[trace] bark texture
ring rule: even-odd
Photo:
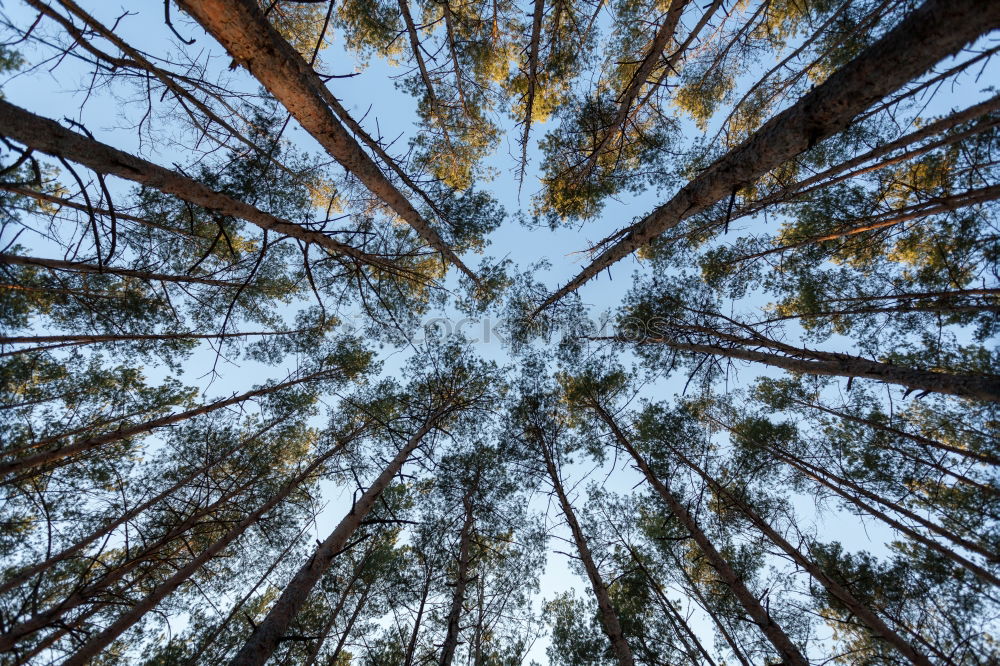
[[[746,586],[741,578],[717,549],[687,509],[658,478],[609,413],[601,406],[595,403],[592,407],[601,419],[609,426],[618,442],[630,455],[645,477],[673,514],[687,530],[721,580],[731,591],[743,608],[768,639],[788,666],[809,666],[809,662],[780,626],[773,620],[757,598]]]
[[[430,223],[424,219],[403,194],[386,176],[339,121],[326,100],[331,96],[317,73],[268,21],[255,0],[177,0],[177,4],[189,14],[230,53],[236,61],[247,69],[344,168],[355,176],[377,197],[383,201],[419,234],[429,244],[474,281],[479,279],[447,245]]]
[[[63,127],[54,121],[34,114],[4,100],[0,100],[0,134],[41,152],[76,162],[102,174],[113,175],[178,197],[193,204],[244,220],[264,229],[320,246],[334,254],[346,256],[365,264],[380,266],[393,271],[391,263],[382,258],[369,255],[319,232],[307,229],[295,223],[267,213],[251,205],[215,191],[200,182],[127,153]]]
[[[926,71],[942,59],[955,54],[975,39],[1000,26],[1000,3],[977,0],[928,0],[891,31],[786,110],[774,116],[740,145],[715,162],[665,203],[627,230],[620,240],[604,251],[568,283],[553,294],[539,307],[540,311],[580,287],[603,270],[634,252],[657,236],[753,182],[767,172],[849,126],[855,116]]]
[[[432,417],[404,446],[326,539],[316,549],[311,557],[299,570],[286,587],[265,618],[257,627],[247,642],[230,662],[230,666],[261,666],[271,656],[316,584],[374,506],[378,499],[409,457],[419,445],[423,437],[433,428],[436,419]]]

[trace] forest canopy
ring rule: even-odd
[[[0,18],[0,664],[104,665],[553,666],[985,666],[1000,663],[1000,167],[1000,2],[990,0],[421,0],[5,0]]]

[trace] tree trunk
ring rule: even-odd
[[[9,337],[0,337],[0,345],[33,343],[41,346],[14,350],[7,352],[0,352],[0,357],[24,353],[29,353],[67,347],[112,342],[170,341],[181,340],[220,340],[237,338],[291,335],[305,333],[308,329],[289,331],[259,331],[204,334],[197,334],[192,332],[182,333],[109,335],[100,334],[90,335],[13,336]]]
[[[741,500],[735,497],[703,469],[685,456],[674,447],[667,443],[668,448],[687,466],[698,474],[719,495],[728,499],[769,539],[847,608],[877,636],[891,645],[912,662],[921,666],[933,666],[929,658],[917,650],[890,627],[870,609],[862,604],[844,587],[837,582],[811,560],[794,547],[754,510]]]
[[[743,654],[743,650],[717,613],[714,611],[708,601],[691,578],[678,558],[672,554],[676,567],[690,587],[691,591],[710,618],[728,645],[733,654],[742,666],[752,666]]]
[[[665,344],[675,349],[761,363],[781,368],[791,372],[827,376],[858,377],[905,386],[911,390],[921,390],[992,402],[1000,402],[1000,380],[995,377],[944,373],[910,368],[872,361],[853,355],[815,351],[806,349],[794,349],[795,357],[743,348],[686,343],[664,338],[649,338],[638,342],[645,344]],[[747,345],[767,343],[755,340],[744,340]]]
[[[148,500],[139,504],[112,522],[92,531],[85,536],[78,539],[71,545],[40,562],[19,571],[16,575],[0,584],[0,595],[27,583],[32,577],[73,556],[99,539],[108,537],[119,527],[165,499],[195,479],[203,473],[225,460],[228,456],[279,423],[272,423],[256,432],[250,439],[241,441],[229,449],[223,452],[215,459],[199,467],[169,487]]]
[[[195,557],[168,579],[158,585],[144,598],[134,605],[107,628],[91,638],[61,666],[85,666],[108,646],[176,589],[186,582],[209,561],[261,519],[266,513],[276,507],[306,480],[324,463],[342,450],[353,440],[347,437],[310,463],[305,469],[283,485],[270,499],[251,513],[219,539]]]
[[[207,413],[307,382],[317,380],[329,375],[329,371],[320,371],[303,377],[252,391],[185,411],[169,415],[127,427],[120,427],[116,430],[78,441],[68,445],[0,464],[0,478],[22,470],[36,467],[59,460],[66,457],[94,449],[103,445],[150,432],[154,429],[164,427]]]
[[[317,582],[343,548],[409,457],[419,445],[423,437],[432,429],[440,413],[430,418],[406,444],[366,491],[345,517],[300,569],[286,587],[265,618],[256,628],[252,635],[230,663],[231,666],[261,666],[272,654]]]
[[[468,579],[468,571],[470,564],[470,549],[475,520],[472,496],[476,489],[475,484],[471,485],[463,498],[463,503],[465,510],[465,516],[460,534],[458,565],[454,590],[451,606],[447,618],[447,629],[439,662],[440,666],[451,666],[458,645],[460,632],[460,624]]]
[[[1000,466],[1000,457],[959,448],[919,435],[907,432],[872,420],[859,417],[825,407],[819,404],[802,401],[792,398],[791,401],[801,406],[814,408],[825,413],[856,423],[899,436],[936,449],[980,462]]]
[[[654,69],[660,64],[665,49],[674,36],[681,16],[689,0],[672,0],[665,16],[659,27],[645,56],[618,98],[619,104],[614,118],[599,142],[591,150],[591,154],[584,167],[584,175],[589,175],[599,157],[600,153],[606,145],[625,133],[628,118],[632,111],[632,105]]]
[[[685,527],[723,583],[728,587],[751,619],[761,630],[789,666],[809,666],[806,658],[781,627],[774,621],[755,595],[748,589],[741,578],[717,549],[687,509],[657,477],[641,455],[621,430],[611,415],[598,402],[593,402],[590,406],[612,431],[617,441],[631,456],[647,480],[681,524]]]
[[[598,604],[602,625],[611,643],[612,649],[620,666],[634,666],[635,662],[631,649],[626,641],[616,612],[611,602],[606,586],[593,558],[569,500],[565,493],[551,454],[545,442],[540,440],[539,445],[543,454],[547,470],[564,515],[569,526],[582,563],[586,571]]]
[[[521,142],[522,153],[519,177],[522,182],[526,168],[528,144],[532,122],[537,83],[537,72],[541,35],[541,30],[544,13],[545,0],[534,0],[534,6],[532,16],[532,28],[528,51],[528,69],[525,73],[527,86],[525,97],[525,108],[524,127]]]
[[[222,287],[241,287],[243,283],[226,280],[222,280],[195,276],[163,274],[132,269],[96,265],[82,262],[30,257],[8,254],[0,254],[0,264],[13,265],[36,266],[63,271],[81,273],[103,274],[137,278],[142,280],[149,281],[201,284]]]
[[[286,108],[305,130],[311,134],[346,170],[355,176],[377,197],[387,204],[429,244],[474,281],[478,280],[406,198],[386,177],[375,163],[340,123],[326,102],[327,97],[332,97],[319,76],[267,20],[255,0],[177,0],[177,4],[197,21]]]
[[[843,481],[813,466],[793,458],[777,450],[771,452],[779,459],[822,486],[832,491],[859,509],[873,516],[908,537],[958,564],[989,584],[1000,587],[1000,578],[954,551],[912,529],[873,506],[868,504],[842,489],[837,483],[828,479]],[[990,562],[997,562],[998,555],[985,549],[975,549],[972,551],[984,555]],[[896,510],[913,519],[914,514],[902,508]],[[923,524],[927,521],[918,518],[917,523]],[[872,495],[865,492],[866,497]],[[884,504],[884,501],[874,500]]]
[[[432,579],[432,570],[425,564],[425,577],[417,613],[409,641],[407,647],[404,660],[404,666],[412,666],[420,627],[429,593]]]
[[[361,263],[381,267],[389,271],[393,270],[391,262],[365,253],[323,234],[267,213],[250,205],[213,190],[199,182],[67,129],[52,120],[36,115],[0,99],[0,133],[35,150],[74,161],[99,173],[113,175],[178,197],[193,204],[250,222],[258,227],[321,246],[333,254],[347,256]]]
[[[692,180],[670,200],[630,227],[621,239],[602,253],[564,286],[548,297],[538,309],[542,310],[578,288],[599,273],[689,217],[697,214],[754,182],[764,174],[849,126],[858,114],[984,34],[1000,26],[1000,3],[984,3],[980,0],[928,0],[889,32],[784,111],[771,118],[739,146],[722,157]]]
[[[79,587],[63,600],[35,614],[7,630],[0,638],[0,652],[12,650],[22,638],[57,622],[69,611],[86,604],[98,595],[106,591],[140,565],[157,555],[171,555],[184,549],[185,545],[175,545],[171,551],[171,544],[188,531],[199,524],[199,519],[209,514],[243,491],[261,480],[258,476],[224,494],[207,507],[194,511],[180,523],[171,528],[151,545],[144,548],[139,554],[130,557],[126,552],[126,560],[119,563],[93,583],[84,587]]]

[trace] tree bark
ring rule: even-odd
[[[346,438],[318,457],[301,472],[283,485],[269,500],[249,514],[233,528],[165,581],[156,586],[153,591],[133,606],[106,629],[89,639],[80,649],[64,662],[61,666],[85,666],[123,633],[159,604],[166,597],[188,580],[209,561],[261,519],[266,513],[276,507],[307,479],[324,463],[342,450],[353,440]]]
[[[417,433],[412,437],[366,491],[351,510],[299,570],[286,587],[265,618],[257,627],[246,643],[232,660],[229,666],[261,666],[272,654],[319,579],[331,565],[333,560],[340,552],[374,506],[381,494],[389,484],[440,417],[440,412],[430,417]]]
[[[107,537],[116,529],[165,499],[180,489],[185,487],[196,478],[222,461],[229,455],[252,441],[266,430],[278,424],[273,423],[259,431],[250,439],[241,441],[234,446],[218,455],[215,459],[197,468],[170,486],[146,501],[139,504],[115,520],[94,530],[78,539],[74,543],[40,562],[19,571],[11,578],[0,584],[0,595],[26,583],[37,574],[50,568],[57,563],[68,559],[99,539]]]
[[[188,419],[294,386],[328,377],[331,371],[320,371],[295,379],[247,392],[227,399],[221,400],[189,410],[169,415],[127,427],[120,427],[116,430],[82,440],[68,445],[0,464],[0,478],[19,471],[40,466],[120,440],[147,433],[155,429],[168,426]]]
[[[473,531],[475,524],[474,505],[472,501],[472,496],[475,491],[475,485],[471,485],[463,498],[465,513],[463,524],[460,532],[458,565],[454,590],[450,609],[447,617],[446,634],[439,662],[440,666],[451,666],[458,645],[460,632],[460,624],[468,579],[468,571],[470,564],[470,549]]]
[[[598,604],[602,626],[611,643],[612,649],[620,666],[634,666],[635,662],[632,652],[625,638],[617,613],[612,604],[606,586],[593,558],[582,530],[577,520],[571,504],[564,490],[552,456],[545,441],[540,441],[539,445],[543,454],[546,468],[564,515],[569,526],[581,561],[586,571]]]
[[[689,0],[672,0],[665,16],[659,27],[645,56],[618,98],[619,104],[614,118],[601,139],[592,150],[584,168],[584,175],[588,175],[596,162],[602,149],[611,141],[625,133],[627,120],[632,110],[632,105],[654,69],[659,64],[664,51],[676,32],[677,25]]]
[[[596,401],[589,405],[612,431],[618,443],[628,452],[647,480],[667,506],[670,511],[687,530],[721,580],[731,591],[751,619],[761,630],[788,666],[809,666],[809,662],[782,628],[774,621],[755,595],[748,588],[700,527],[694,517],[653,472],[639,452],[631,443],[612,416]]]
[[[243,484],[230,490],[208,506],[193,512],[180,523],[171,528],[151,545],[143,548],[142,552],[119,563],[93,583],[84,587],[79,587],[61,601],[13,626],[0,637],[0,652],[9,651],[24,637],[58,622],[69,611],[84,605],[122,579],[131,571],[155,555],[163,555],[165,550],[168,556],[183,550],[184,545],[178,545],[171,550],[171,544],[188,531],[199,524],[199,520],[260,480],[259,476]]]
[[[177,0],[177,4],[197,21],[286,108],[305,130],[311,134],[346,170],[354,175],[377,197],[383,201],[417,232],[424,240],[475,282],[479,279],[453,252],[434,229],[419,213],[340,123],[326,102],[329,92],[317,74],[267,20],[255,0]]]
[[[722,157],[682,188],[674,197],[628,229],[621,239],[605,250],[576,276],[546,299],[535,312],[542,310],[578,288],[605,269],[634,252],[657,236],[753,182],[767,172],[847,127],[858,114],[984,34],[1000,26],[1000,3],[984,3],[979,0],[928,0],[892,30],[787,109],[770,119],[739,146]]]
[[[983,567],[898,521],[882,511],[847,492],[836,483],[837,477],[827,474],[815,467],[779,451],[771,451],[776,457],[820,485],[830,490],[859,509],[875,517],[906,536],[965,568],[983,581],[1000,588],[1000,578]],[[994,562],[998,561],[998,555],[987,550],[978,548],[972,551],[981,554],[985,553],[988,560]],[[903,509],[898,512],[912,519],[913,513]],[[927,521],[918,518],[917,523],[923,524]],[[869,497],[871,493],[858,493]],[[885,501],[874,500],[881,503]]]
[[[1000,402],[1000,380],[994,377],[943,373],[891,365],[845,354],[799,349],[795,350],[796,355],[806,358],[799,358],[744,348],[686,343],[664,338],[647,338],[639,342],[643,344],[665,344],[675,349],[761,363],[781,368],[792,372],[827,376],[860,377],[905,386],[911,390],[921,390],[992,402]],[[756,340],[745,340],[746,344],[767,344]]]
[[[70,261],[5,254],[0,254],[0,264],[30,266],[36,266],[61,271],[83,273],[112,275],[137,278],[142,280],[149,281],[201,284],[222,287],[240,287],[243,283],[226,280],[222,280],[196,276],[164,274],[133,269],[96,265],[83,262]]]
[[[770,540],[790,557],[799,566],[847,608],[878,637],[890,644],[912,662],[921,666],[932,666],[932,662],[890,627],[868,607],[860,603],[851,593],[792,545],[755,511],[744,502],[734,496],[703,469],[670,444],[666,443],[671,452],[696,473],[718,494],[728,499]]]
[[[333,254],[349,257],[361,263],[393,270],[391,262],[365,253],[323,234],[270,214],[245,203],[213,190],[197,181],[67,129],[52,120],[35,115],[4,100],[0,100],[0,134],[41,152],[68,159],[83,165],[99,173],[113,175],[178,197],[193,204],[250,222],[258,227],[321,246]]]

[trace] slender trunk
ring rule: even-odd
[[[178,197],[193,204],[250,222],[258,227],[321,246],[333,254],[346,256],[362,263],[393,270],[391,262],[365,253],[323,234],[265,212],[255,207],[214,190],[197,181],[67,129],[52,120],[36,115],[0,99],[0,133],[35,150],[74,161],[99,173],[113,175]]]
[[[533,116],[537,82],[537,74],[539,50],[540,46],[542,21],[544,13],[545,0],[534,0],[534,5],[532,17],[532,29],[530,38],[526,78],[527,89],[525,95],[525,106],[524,127],[521,142],[522,152],[520,170],[520,179],[522,182],[526,168],[528,144]]]
[[[752,666],[743,654],[743,650],[722,620],[714,610],[693,580],[691,578],[678,558],[671,553],[677,568],[687,583],[691,591],[700,605],[706,612],[729,646],[733,654],[742,666]]]
[[[424,583],[416,617],[415,616],[414,624],[407,647],[404,660],[404,666],[412,666],[418,635],[431,585],[432,579],[432,570],[425,564],[425,576]]]
[[[180,489],[185,487],[199,476],[224,460],[238,449],[250,443],[256,438],[280,422],[273,422],[247,439],[224,451],[213,460],[199,467],[150,499],[137,505],[117,519],[92,531],[69,546],[38,563],[21,570],[16,575],[0,584],[0,595],[27,583],[34,576],[75,555],[96,541],[110,536],[116,529],[165,499]]]
[[[661,585],[645,565],[640,554],[629,544],[623,540],[620,540],[629,552],[633,560],[642,572],[666,612],[671,622],[685,646],[692,663],[696,666],[700,663],[693,653],[695,648],[709,666],[717,666],[714,660],[666,595]]]
[[[575,277],[545,300],[537,311],[544,309],[685,219],[697,214],[754,182],[764,174],[849,126],[858,114],[923,73],[940,61],[959,52],[966,45],[1000,25],[1000,3],[983,3],[979,0],[928,0],[889,32],[784,111],[771,118],[745,141],[699,174],[671,199],[633,226],[613,245],[607,248]]]
[[[287,482],[266,502],[257,508],[210,546],[200,553],[168,579],[159,584],[145,597],[139,601],[104,630],[89,639],[80,649],[64,662],[61,666],[85,666],[108,646],[175,590],[186,582],[208,562],[260,520],[268,512],[276,507],[304,482],[324,463],[342,450],[353,440],[346,438],[318,457],[301,472]]]
[[[221,280],[204,277],[163,274],[139,270],[91,264],[82,262],[30,257],[10,254],[0,254],[0,264],[12,265],[35,266],[68,272],[102,274],[136,278],[149,281],[202,284],[223,287],[241,287],[243,283],[226,280]]]
[[[0,191],[5,191],[64,207],[106,217],[112,215],[110,210],[79,203],[67,198],[60,197],[7,183],[0,183]],[[135,216],[116,209],[114,213],[118,219],[132,221],[147,227],[167,232],[189,241],[204,242],[210,240],[199,236],[191,234],[184,230],[171,228],[154,223],[141,217]]]
[[[792,398],[791,401],[804,407],[810,407],[840,418],[908,439],[944,452],[950,453],[982,463],[1000,466],[1000,457],[988,454],[966,450],[919,435],[901,430],[878,422],[873,420],[855,416],[847,413],[827,408],[819,404],[799,400]]]
[[[184,544],[173,544],[176,540],[198,524],[200,519],[208,515],[237,495],[258,482],[262,477],[258,476],[245,483],[230,490],[208,506],[193,512],[179,524],[172,527],[151,545],[144,548],[140,553],[130,556],[126,553],[126,558],[92,583],[84,587],[79,587],[65,598],[12,627],[0,637],[0,652],[8,651],[14,648],[21,639],[59,621],[68,612],[87,603],[125,577],[132,571],[155,556],[163,556],[164,560],[186,548]],[[81,576],[85,576],[89,572],[89,568]],[[100,561],[95,558],[94,563]]]
[[[813,477],[820,475],[831,483],[841,487],[849,489],[860,496],[880,504],[936,534],[969,551],[980,555],[995,563],[1000,562],[1000,556],[988,548],[957,535],[935,523],[922,517],[897,503],[879,496],[847,478],[833,474],[829,468],[820,468],[781,450],[769,448],[771,452],[787,463],[794,466],[801,471]],[[996,584],[1000,585],[1000,579],[996,579]],[[850,494],[844,493],[845,498]]]
[[[707,536],[687,509],[653,472],[645,460],[619,427],[613,417],[598,402],[592,402],[590,406],[612,431],[619,445],[627,451],[647,480],[667,506],[671,513],[688,531],[709,563],[752,620],[761,630],[789,666],[808,666],[808,661],[791,639],[774,620]]]
[[[653,70],[661,63],[662,56],[670,41],[674,38],[679,20],[689,0],[672,0],[665,17],[661,23],[645,56],[618,97],[618,106],[615,116],[600,140],[593,148],[584,168],[584,176],[589,175],[605,146],[625,133],[627,120],[632,111],[632,106]]]
[[[473,531],[475,524],[474,508],[472,497],[476,486],[472,484],[463,498],[465,513],[463,525],[460,532],[458,565],[453,596],[446,624],[446,634],[439,662],[439,666],[451,666],[458,644],[460,632],[460,624],[468,579],[468,571],[470,564],[470,550]]]
[[[371,584],[365,586],[357,603],[344,629],[339,638],[334,650],[331,654],[329,661],[330,664],[336,664],[339,656],[342,651],[359,616],[366,603],[369,594],[371,589]]]
[[[85,452],[107,444],[150,432],[155,429],[165,427],[200,415],[205,414],[258,397],[266,395],[307,382],[317,380],[329,375],[329,371],[321,371],[296,379],[259,389],[192,409],[151,420],[128,427],[121,426],[116,430],[78,441],[68,445],[0,464],[0,477],[53,462],[69,456]]]
[[[618,616],[611,602],[606,586],[593,558],[585,537],[562,485],[554,461],[546,443],[542,440],[539,444],[544,457],[546,468],[564,515],[569,526],[582,563],[586,571],[598,604],[602,626],[611,643],[612,649],[620,666],[634,666],[635,662],[631,649],[625,639]]]
[[[398,4],[406,27],[412,53],[417,64],[420,75],[426,89],[428,97],[435,112],[438,113],[438,99],[431,80],[421,51],[421,47],[416,27],[413,20],[409,7],[409,0],[398,0]]]
[[[197,21],[285,107],[306,131],[310,133],[346,170],[354,175],[377,197],[387,204],[429,244],[474,281],[478,280],[406,198],[386,177],[375,163],[341,124],[326,102],[329,93],[320,77],[266,19],[256,0],[177,0],[177,4]]]
[[[992,402],[1000,402],[1000,380],[992,376],[983,376],[955,374],[910,368],[872,361],[855,356],[802,349],[795,349],[795,357],[743,348],[686,343],[664,338],[646,338],[639,343],[666,344],[674,349],[760,363],[778,367],[792,372],[825,376],[859,377],[904,386],[911,390],[921,390]],[[765,343],[755,340],[745,340],[748,345],[760,345]]]
[[[265,618],[257,627],[247,642],[230,662],[231,666],[261,666],[272,654],[318,581],[374,506],[383,491],[389,484],[440,417],[439,413],[430,417],[421,428],[406,444],[366,491],[351,510],[299,570],[286,587]]]
[[[931,199],[861,220],[852,220],[857,224],[831,233],[818,234],[804,239],[758,252],[728,259],[727,263],[733,264],[752,260],[773,254],[786,252],[813,244],[845,238],[867,232],[890,227],[910,221],[953,211],[965,207],[994,200],[1000,197],[1000,186],[988,186],[945,197]]]
[[[906,536],[965,568],[985,582],[1000,587],[1000,578],[989,571],[950,549],[918,532],[841,488],[836,482],[828,480],[837,478],[803,462],[777,451],[771,451],[776,457],[825,488],[832,491],[861,510],[880,520]],[[985,556],[989,561],[996,562],[998,558],[996,552]],[[914,514],[904,509],[899,511],[908,517]],[[983,552],[990,553],[985,548]],[[973,551],[982,554],[979,550]]]
[[[260,587],[264,584],[274,571],[285,559],[290,551],[298,544],[298,540],[312,524],[306,521],[295,539],[289,540],[287,545],[273,561],[265,572],[259,577],[257,581],[233,606],[223,621],[217,625],[193,651],[191,657],[186,661],[186,666],[194,666],[199,663],[204,663],[201,658],[215,640],[223,635],[223,631]]]
[[[8,337],[0,337],[0,345],[34,343],[41,346],[4,352],[0,352],[0,357],[24,353],[29,353],[67,347],[112,342],[170,341],[181,340],[220,340],[237,338],[291,335],[305,333],[308,329],[289,331],[258,331],[204,334],[198,334],[191,332],[181,333],[108,335],[99,334],[93,335],[14,336]]]
[[[890,644],[912,662],[921,666],[932,666],[931,661],[893,630],[869,608],[858,601],[850,591],[836,581],[811,560],[794,547],[755,511],[744,502],[734,496],[703,469],[670,444],[665,442],[668,448],[688,467],[697,473],[715,492],[731,501],[764,535],[783,551],[815,580],[826,589],[829,594],[837,599],[878,637]]]
[[[359,579],[372,551],[368,550],[354,569],[351,578],[340,595],[335,605],[331,610],[327,621],[321,630],[319,637],[309,651],[306,661],[306,666],[311,666],[316,663],[319,654],[325,641],[334,628],[335,623],[343,609],[355,584]],[[333,656],[329,662],[336,663],[336,655],[342,648],[342,642],[350,632],[350,624],[339,640]],[[359,609],[363,604],[370,586],[366,586],[358,605]]]

